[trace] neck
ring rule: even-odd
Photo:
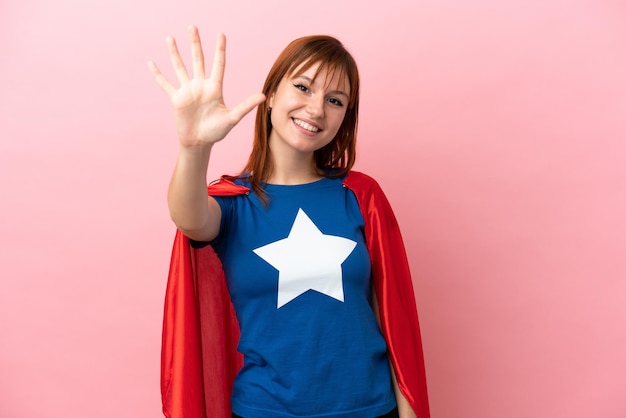
[[[277,158],[272,154],[273,167],[272,172],[266,182],[272,184],[291,185],[311,183],[320,179],[323,177],[316,168],[312,153],[296,156],[299,158],[289,158],[291,159]]]

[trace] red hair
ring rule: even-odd
[[[269,72],[262,91],[267,99],[257,107],[253,146],[249,159],[240,176],[249,180],[254,191],[266,202],[266,195],[261,184],[270,177],[273,170],[269,147],[269,138],[272,127],[270,117],[269,99],[276,91],[281,80],[285,77],[301,74],[315,64],[320,63],[315,76],[321,71],[326,70],[330,80],[336,75],[346,75],[350,87],[346,115],[334,139],[324,147],[314,152],[315,164],[319,174],[330,177],[342,177],[353,167],[356,156],[356,139],[358,116],[359,92],[359,76],[356,62],[340,41],[330,36],[318,35],[299,38],[293,41],[282,51]],[[297,68],[299,74],[294,74]]]

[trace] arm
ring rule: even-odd
[[[399,389],[396,377],[396,375],[392,364],[390,360],[389,364],[393,386],[397,404],[398,406],[399,418],[417,418],[417,416],[411,407],[409,403]],[[380,327],[380,317],[378,303],[375,292],[373,290],[372,295],[372,308],[375,314],[375,315]]]
[[[225,107],[222,90],[225,62],[226,39],[222,33],[218,36],[210,78],[205,78],[204,58],[199,33],[195,26],[190,27],[193,74],[191,79],[180,56],[175,40],[167,37],[170,58],[180,85],[177,89],[165,77],[153,62],[148,62],[148,67],[160,87],[167,95],[172,103],[179,144],[179,152],[176,166],[170,183],[168,195],[168,204],[171,216],[178,229],[190,238],[200,241],[210,241],[218,235],[221,216],[221,211],[216,201],[212,198],[207,198],[207,186],[206,177],[211,151],[214,144],[223,139],[234,126],[248,113],[266,99],[263,94],[254,94],[232,108]]]
[[[390,364],[391,375],[396,399],[398,406],[399,418],[417,418],[416,414],[412,409],[409,403],[401,392],[398,386],[394,370],[392,365]]]

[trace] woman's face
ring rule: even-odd
[[[296,68],[292,75],[286,75],[280,82],[275,93],[270,96],[272,130],[269,139],[270,147],[274,153],[281,149],[311,154],[329,143],[333,140],[343,121],[349,100],[350,86],[347,76],[339,71],[329,74],[325,69],[315,76],[320,63],[316,63],[302,73]]]

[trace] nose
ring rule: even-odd
[[[318,97],[314,95],[309,98],[306,108],[306,110],[310,117],[315,118],[320,118],[324,117],[324,108],[325,100],[323,96]]]

